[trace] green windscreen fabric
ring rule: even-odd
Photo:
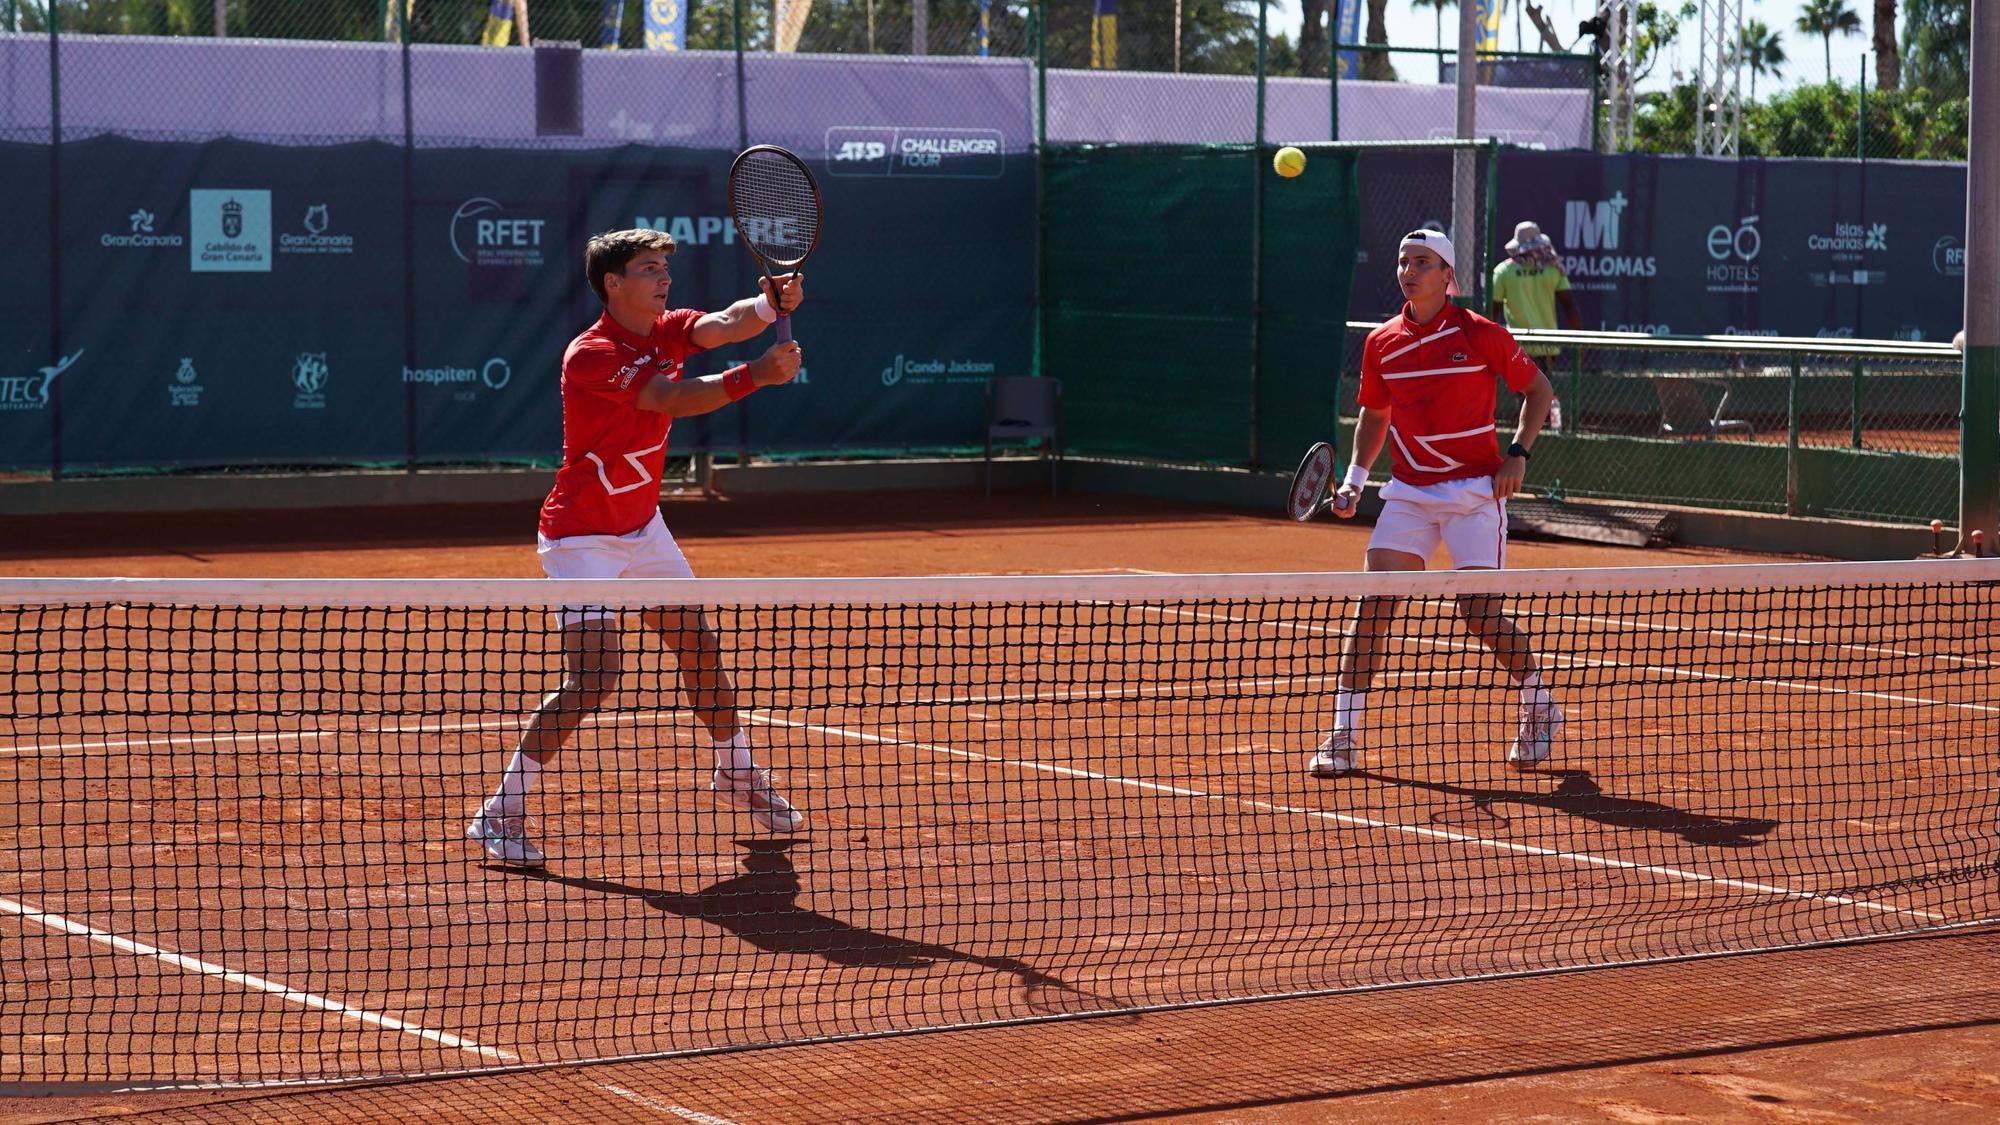
[[[1279,178],[1266,159],[1256,165],[1266,180],[1261,263],[1261,306],[1257,424],[1257,468],[1290,471],[1313,442],[1333,441],[1337,417],[1337,380],[1358,375],[1342,371],[1346,319],[1360,230],[1355,152],[1313,153],[1305,172],[1290,180]]]
[[[1064,381],[1066,444],[1076,452],[1212,464],[1289,466],[1309,442],[1330,435],[1357,223],[1351,155],[1316,155],[1304,176],[1279,180],[1262,157],[1247,147],[1084,147],[1053,148],[1044,154],[1046,373]],[[1264,220],[1258,221],[1254,196],[1259,175],[1267,177]],[[1263,280],[1263,323],[1255,323],[1259,259]]]

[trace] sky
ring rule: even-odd
[[[1795,27],[1802,0],[1745,0],[1744,20],[1760,19],[1779,34],[1788,59],[1775,83],[1780,88],[1824,81],[1826,65],[1821,38],[1799,32]],[[1418,9],[1412,0],[1387,0],[1388,37],[1392,46],[1435,46],[1434,10],[1427,6]],[[1863,0],[1847,0],[1863,21],[1861,33],[1850,37],[1835,36],[1832,42],[1833,74],[1851,85],[1859,74],[1865,52],[1872,52],[1872,5]],[[1672,82],[1670,71],[1678,65],[1691,81],[1696,67],[1697,22],[1688,20],[1679,41],[1669,46],[1667,57],[1641,85],[1641,90],[1663,88]],[[1595,11],[1595,0],[1536,0],[1565,44],[1576,37],[1576,25]],[[1504,0],[1501,43],[1504,50],[1516,50],[1517,0]],[[1297,0],[1276,0],[1286,12],[1285,24],[1295,39],[1301,11]],[[1535,50],[1539,38],[1524,12],[1517,19],[1527,50]],[[1455,45],[1457,10],[1448,6],[1443,13],[1446,46]],[[1757,90],[1760,96],[1772,85],[1769,76],[1758,78]],[[1747,97],[1750,83],[1746,72],[1744,89]],[[1366,12],[1363,8],[1362,25],[1365,36]],[[1869,83],[1875,81],[1870,60]]]

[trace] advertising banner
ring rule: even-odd
[[[1556,241],[1587,328],[1677,334],[1730,334],[1948,340],[1959,326],[1963,296],[1964,169],[1959,165],[1820,160],[1746,159],[1510,152],[1501,155],[1496,232],[1531,219]]]
[[[647,225],[675,235],[673,306],[718,310],[756,293],[754,268],[727,215],[725,183],[733,152],[635,147],[595,151],[415,150],[413,193],[404,200],[402,150],[375,142],[329,147],[155,143],[103,137],[64,146],[61,186],[63,353],[51,354],[46,228],[23,222],[0,234],[10,264],[10,315],[0,329],[0,460],[13,469],[46,470],[57,425],[49,389],[62,382],[60,432],[65,469],[254,464],[393,463],[552,459],[560,453],[559,365],[565,346],[602,311],[583,275],[583,244],[591,233]],[[935,144],[938,130],[907,130],[925,166],[912,172],[902,160],[814,161],[825,192],[826,234],[806,269],[808,304],[794,322],[807,362],[797,382],[675,426],[672,447],[769,450],[970,446],[982,440],[985,381],[1030,370],[1034,321],[1034,166],[970,147]],[[47,147],[16,146],[20,158],[0,164],[0,188],[15,198],[47,197]],[[771,334],[690,361],[689,374],[707,375],[762,354]]]

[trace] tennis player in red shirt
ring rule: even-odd
[[[1381,489],[1383,505],[1366,552],[1366,571],[1422,571],[1441,543],[1459,570],[1504,567],[1507,530],[1506,500],[1521,487],[1530,451],[1547,417],[1555,393],[1547,378],[1502,326],[1448,300],[1455,290],[1454,249],[1446,235],[1421,229],[1405,236],[1398,249],[1398,280],[1407,300],[1400,314],[1371,332],[1365,343],[1352,464],[1337,491],[1336,514],[1352,519],[1356,501],[1386,440],[1392,447],[1392,480]],[[1506,761],[1522,769],[1548,759],[1565,717],[1541,679],[1531,642],[1492,595],[1465,595],[1457,599],[1457,611],[1472,635],[1491,651],[1521,691],[1520,726]],[[1358,768],[1367,694],[1382,661],[1383,638],[1401,599],[1372,597],[1360,600],[1342,652],[1333,729],[1308,764],[1314,777],[1336,777]],[[1495,427],[1496,378],[1524,398],[1512,443],[1502,457]]]
[[[677,417],[708,413],[764,387],[793,380],[803,362],[796,342],[775,343],[754,361],[700,379],[686,375],[683,362],[699,352],[750,340],[803,301],[801,277],[791,275],[720,312],[667,308],[675,240],[662,230],[636,229],[597,234],[585,246],[585,275],[606,311],[570,343],[562,360],[563,454],[555,483],[540,512],[538,551],[544,571],[556,579],[687,578],[693,573],[661,517],[659,491],[670,424]],[[613,610],[564,606],[559,615],[564,655],[564,679],[533,714],[494,792],[465,831],[494,859],[511,864],[539,867],[546,858],[527,833],[524,801],[545,767],[616,686],[623,664],[619,619]],[[770,773],[754,761],[716,635],[696,608],[647,610],[638,616],[677,653],[679,679],[713,746],[712,794],[774,832],[797,831],[805,818],[775,789]]]

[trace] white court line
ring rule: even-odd
[[[10,913],[59,933],[82,937],[124,953],[154,958],[172,967],[215,977],[258,991],[269,993],[295,1004],[338,1014],[348,1019],[421,1038],[487,1058],[506,1061],[519,1061],[519,1056],[504,1050],[485,1046],[474,1041],[421,1026],[290,987],[270,979],[238,971],[122,937],[51,913],[0,897],[0,912]]]
[[[626,1100],[667,1115],[694,1122],[698,1125],[738,1125],[729,1119],[691,1109],[675,1103],[664,1101],[617,1084],[592,1080],[593,1085]]]
[[[250,732],[223,735],[207,732],[141,737],[128,736],[112,739],[63,743],[29,743],[0,746],[0,754],[10,754],[24,751],[47,752],[114,749],[121,748],[254,742],[285,737],[318,738],[342,734],[363,733],[355,730],[301,730]]]
[[[767,725],[805,729],[864,742],[907,746],[953,757],[1061,776],[1086,779],[1163,794],[1236,804],[1248,808],[1473,845],[1491,850],[1549,857],[1584,865],[1633,870],[1782,897],[1807,899],[1889,913],[1903,914],[1934,922],[1943,922],[1942,916],[1857,899],[1723,877],[1679,868],[1647,864],[1494,839],[1480,836],[1263,801],[1252,798],[1233,797],[1075,768],[1006,758],[941,745],[882,738],[871,733],[768,717],[753,711],[746,714],[751,721]]]
[[[2000,668],[2000,662],[1943,653],[1935,653],[1884,646],[1819,641],[1814,639],[1751,631],[1691,628],[1616,618],[1570,615],[1562,615],[1564,619],[1596,624],[1609,624],[1654,631],[1679,632],[1716,636],[1732,639],[1747,639],[1793,646],[1832,649],[1952,663],[1975,668]]]
[[[1538,651],[1537,656],[1544,662],[1560,662],[1576,666],[1642,671],[1704,681],[1771,686],[1808,693],[1844,695],[1924,706],[1965,710],[1983,714],[2000,714],[2000,706],[1953,702],[1918,696],[1878,692],[1762,677],[1750,677],[1657,665],[1627,663],[1616,660]],[[1205,620],[1255,625],[1261,624],[1331,636],[1345,637],[1346,631],[1308,623],[1262,622],[1247,618],[1157,607],[1158,612],[1183,614]],[[1457,651],[1487,651],[1475,641],[1434,639],[1418,636],[1392,635],[1388,639],[1398,642]]]

